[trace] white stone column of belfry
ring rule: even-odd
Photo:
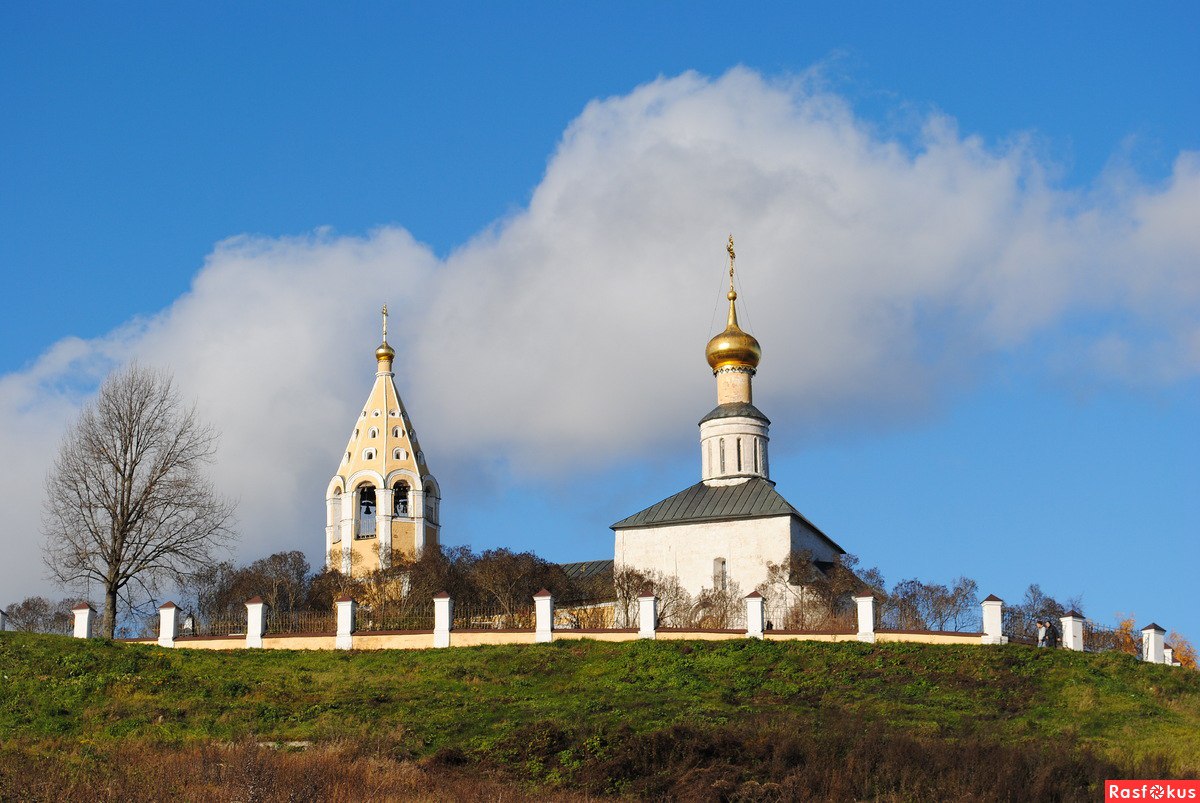
[[[410,514],[414,520],[414,546],[415,555],[420,555],[425,548],[426,540],[424,489],[419,484],[411,489],[411,509]]]
[[[353,531],[356,495],[352,492],[346,492],[342,494],[341,516],[339,524],[341,531],[341,548],[342,560],[341,573],[349,575],[351,572],[351,553],[353,541]]]
[[[376,531],[381,569],[391,567],[392,549],[392,525],[394,506],[393,499],[394,491],[389,488],[381,488],[376,491],[377,506],[376,521]]]
[[[341,494],[327,498],[327,512],[326,541],[325,562],[331,569],[330,556],[334,548],[335,540],[340,528],[341,508]]]

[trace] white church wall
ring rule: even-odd
[[[685,590],[694,595],[714,584],[714,559],[724,559],[728,582],[738,584],[746,594],[767,579],[767,561],[778,563],[787,557],[793,540],[790,516],[660,526],[651,528],[617,530],[615,534],[615,563],[617,570],[627,567],[643,571],[650,570],[677,577]]]
[[[839,554],[827,541],[801,520],[794,518],[790,520],[791,544],[790,549],[795,552],[810,551],[814,560],[831,561]],[[773,558],[777,563],[781,558]]]

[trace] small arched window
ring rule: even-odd
[[[742,438],[736,438],[736,470],[740,473],[742,470]]]
[[[348,450],[344,456],[343,462],[346,462],[350,460],[351,454]]]
[[[726,470],[725,449],[725,442],[723,438],[719,440],[719,473],[724,474]]]
[[[373,439],[378,437],[378,429],[373,427],[368,431],[368,437]]]
[[[357,439],[359,437],[360,431],[357,427],[354,431],[354,433],[353,438]]]
[[[418,451],[416,455],[417,462],[422,464],[425,462],[424,459],[423,451]]]
[[[373,411],[373,417],[378,417],[381,415],[381,411],[377,409]]]
[[[392,437],[401,437],[401,428],[398,426],[392,428]]]
[[[375,459],[376,455],[376,451],[373,449],[366,449],[363,453],[363,460],[371,460]]]
[[[752,469],[760,473],[762,472],[760,454],[759,439],[755,438],[753,441],[753,452]]]

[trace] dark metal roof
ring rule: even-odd
[[[735,402],[718,405],[700,420],[700,424],[716,419],[735,417],[745,417],[758,419],[770,425],[769,419],[751,403]]]
[[[559,566],[568,578],[574,581],[586,581],[607,575],[611,578],[614,568],[614,559],[559,564]]]
[[[785,500],[775,489],[773,483],[755,476],[745,482],[732,485],[710,486],[702,482],[688,488],[612,525],[611,529],[631,529],[673,524],[734,520],[784,516],[796,517],[841,553],[845,551]]]

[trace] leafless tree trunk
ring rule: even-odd
[[[194,407],[185,407],[168,374],[133,364],[110,375],[64,439],[51,474],[47,477],[43,524],[43,557],[52,579],[64,586],[95,580],[105,591],[102,632],[111,638],[115,632],[118,599],[132,600],[133,593],[151,597],[162,582],[177,582],[211,561],[214,550],[226,544],[231,535],[232,504],[220,498],[203,472],[215,454],[217,434],[198,420]]]

